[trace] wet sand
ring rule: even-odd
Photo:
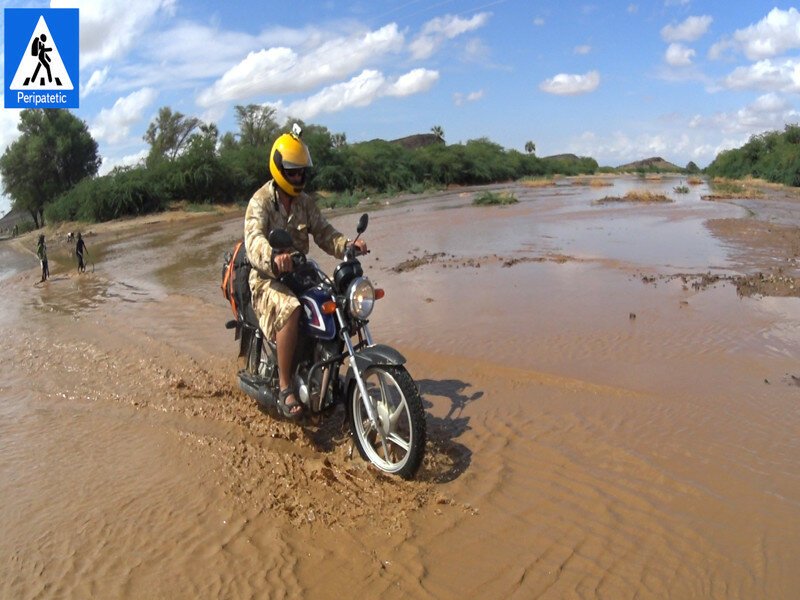
[[[231,313],[218,288],[222,255],[241,234],[243,211],[183,219],[150,217],[121,225],[99,225],[87,239],[95,271],[78,276],[64,242],[49,242],[52,280],[39,286],[37,261],[22,239],[0,245],[0,361],[0,495],[0,596],[11,598],[355,597],[412,598],[794,598],[800,585],[795,557],[800,555],[800,317],[798,228],[800,201],[778,191],[760,200],[704,201],[705,184],[674,195],[677,180],[647,181],[620,178],[610,187],[514,188],[519,205],[474,208],[470,189],[363,209],[370,213],[365,271],[388,293],[378,304],[371,325],[374,337],[403,351],[428,408],[429,452],[417,482],[380,477],[353,452],[337,415],[320,426],[276,422],[234,387],[236,343],[222,325]],[[660,205],[593,203],[632,189],[665,193],[676,202]],[[352,235],[359,212],[330,217],[339,230]],[[755,287],[736,287],[748,275]]]

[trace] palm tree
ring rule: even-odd
[[[528,141],[525,145],[525,151],[529,154],[530,154],[534,153],[536,148],[534,143],[532,141]]]
[[[444,132],[442,127],[437,125],[431,128],[431,132],[436,136],[439,141],[444,141]]]

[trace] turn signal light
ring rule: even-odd
[[[336,309],[336,303],[333,301],[327,301],[322,304],[321,309],[322,313],[329,315],[335,313]]]
[[[380,288],[376,288],[374,291],[374,296],[376,301],[377,300],[382,298],[386,295],[384,289]]]

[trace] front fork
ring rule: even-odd
[[[348,328],[340,308],[336,312],[340,325],[341,334],[350,357],[352,371],[362,399],[362,401],[371,424],[378,433],[386,457],[388,455],[388,442],[385,434],[380,424],[374,404],[368,394],[365,383],[359,370],[355,356],[355,350],[351,341]],[[362,327],[364,332],[367,344],[372,346],[372,338],[366,323]]]

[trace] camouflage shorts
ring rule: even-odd
[[[259,320],[259,324],[265,336],[274,340],[277,332],[282,329],[295,309],[300,308],[300,302],[288,287],[273,279],[259,279],[252,292],[252,302],[253,308]]]

